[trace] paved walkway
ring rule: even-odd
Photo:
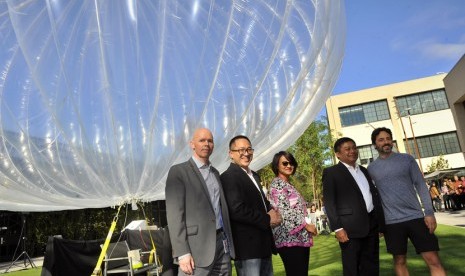
[[[457,210],[459,211],[454,211],[436,212],[435,215],[438,224],[450,225],[451,226],[465,227],[465,210]]]

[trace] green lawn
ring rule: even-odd
[[[440,255],[443,263],[447,271],[448,275],[465,275],[465,266],[463,262],[465,259],[465,250],[462,249],[465,242],[465,229],[451,226],[439,225],[436,234],[438,235],[441,249]],[[339,246],[333,235],[323,235],[315,238],[315,246],[311,249],[310,266],[309,275],[342,275],[342,269]],[[415,254],[414,248],[411,245],[408,250],[408,262],[411,275],[428,275],[428,271],[421,257]],[[380,249],[380,257],[381,275],[393,275],[392,266],[392,257],[386,251],[384,240],[381,238]],[[40,276],[40,268],[8,273],[7,276]],[[274,272],[276,276],[285,276],[284,268],[278,255],[273,257]]]

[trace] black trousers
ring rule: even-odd
[[[295,246],[293,247],[283,247],[277,249],[280,256],[283,262],[286,274],[286,275],[291,276],[307,276],[309,268],[310,248],[308,247],[303,247]]]
[[[349,235],[349,241],[345,243],[340,243],[343,267],[343,276],[374,276],[379,275],[379,236],[377,219],[374,211],[370,215],[370,230],[367,236],[362,238],[351,238]]]

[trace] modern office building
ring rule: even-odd
[[[464,140],[465,128],[465,64],[465,58],[463,57],[449,74],[438,74],[433,76],[366,89],[358,91],[331,96],[326,103],[327,115],[330,128],[334,138],[348,136],[355,140],[359,149],[359,163],[366,165],[377,157],[377,152],[371,145],[370,135],[373,129],[379,127],[387,127],[392,130],[397,152],[411,153],[416,159],[421,169],[425,172],[434,159],[442,155],[453,169],[465,169],[465,144]]]
[[[457,133],[462,150],[465,151],[465,54],[459,61],[452,69],[447,75],[444,79],[444,82],[449,104],[457,129]]]

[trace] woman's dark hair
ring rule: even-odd
[[[274,155],[273,160],[271,164],[271,168],[275,175],[276,176],[278,176],[279,172],[278,168],[279,166],[279,160],[281,156],[284,156],[294,167],[293,173],[291,174],[295,174],[296,170],[298,166],[297,162],[291,153],[284,151],[280,151]]]

